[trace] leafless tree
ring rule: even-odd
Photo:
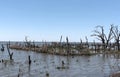
[[[9,48],[10,46],[10,41],[8,45],[7,43],[7,49],[9,54],[10,60],[13,60],[13,52],[11,53]]]
[[[108,47],[109,42],[113,39],[113,33],[112,35],[113,26],[111,25],[108,35],[108,37],[106,33],[105,35],[104,27],[102,26],[96,26],[96,30],[92,31],[95,33],[90,36],[95,36],[97,39],[101,41],[103,46],[104,50]]]
[[[114,29],[113,27],[112,32],[114,36],[115,42],[117,46],[117,49],[120,50],[120,46],[119,48],[120,44],[119,46],[120,36],[120,32],[118,28],[118,26],[114,26]],[[113,25],[112,24],[112,26],[113,26]]]
[[[89,45],[87,35],[85,38],[86,40],[86,44],[89,49]]]
[[[69,50],[69,41],[68,37],[66,37],[67,49],[67,53],[68,55],[70,51]]]

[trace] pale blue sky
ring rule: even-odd
[[[66,36],[68,36],[71,42],[72,41],[79,41],[81,37],[84,41],[85,38],[83,37],[88,36],[90,41],[91,41],[95,38],[91,38],[90,36],[93,29],[94,31],[94,27],[98,25],[102,25],[105,26],[107,32],[110,24],[120,25],[120,0],[0,0],[0,40],[3,41],[7,40],[16,41],[23,41],[25,36],[29,36],[29,39],[39,41],[43,40],[52,41],[59,41],[60,36],[63,35],[64,41]]]

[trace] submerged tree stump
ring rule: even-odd
[[[30,54],[28,57],[29,65],[31,65],[31,61]]]
[[[4,47],[2,43],[1,48],[2,53],[4,51]]]
[[[14,60],[13,59],[12,56],[13,58],[13,53],[14,52],[10,53],[9,45],[11,44],[7,44],[7,49],[9,54],[10,60]]]

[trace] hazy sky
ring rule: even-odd
[[[65,37],[68,36],[70,41],[79,41],[81,37],[84,41],[85,38],[83,37],[88,36],[90,41],[91,41],[95,38],[92,37],[91,39],[90,35],[92,34],[92,30],[94,30],[95,26],[99,25],[103,25],[105,28],[107,32],[108,29],[110,24],[120,25],[120,0],[0,0],[0,40],[4,41],[5,40],[11,40],[20,41],[24,40],[24,37],[28,35],[29,39],[39,41],[43,40],[52,41],[59,41],[61,35],[63,35],[63,40],[65,40]]]

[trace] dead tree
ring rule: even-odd
[[[36,46],[34,40],[33,42],[32,49],[33,47],[35,52]]]
[[[68,55],[70,51],[69,50],[69,41],[68,37],[66,37],[67,49],[67,55]]]
[[[85,37],[86,41],[86,44],[88,49],[89,49],[89,45],[87,36]]]
[[[60,38],[60,44],[61,46],[62,39],[62,35]]]
[[[80,43],[82,46],[82,39],[80,39]]]
[[[60,37],[59,48],[62,48],[62,36]]]
[[[60,54],[63,50],[62,39],[62,35],[60,38],[59,46],[58,44],[59,48],[59,49]]]
[[[108,38],[105,34],[106,41],[106,45],[107,43],[106,48],[107,48],[110,42],[114,37],[112,31],[114,27],[111,25],[110,28],[108,36]]]
[[[105,34],[103,26],[96,26],[97,29],[99,28],[101,30],[99,31],[100,30],[94,30],[94,34],[90,35],[93,36],[95,36],[97,39],[101,41],[103,46],[103,50],[105,50],[108,46],[109,42],[113,39],[113,35],[112,32],[113,26],[111,26],[109,31],[108,36]]]
[[[9,48],[10,44],[11,43],[7,44],[7,48],[10,59],[11,60],[13,60],[13,53],[14,52],[10,53],[10,49]]]
[[[101,41],[104,49],[105,49],[105,37],[104,30],[103,26],[96,26],[96,28],[100,28],[101,30],[102,31],[94,30],[94,34],[90,35],[92,36],[95,36],[97,39]]]
[[[117,46],[117,49],[119,52],[120,48],[119,42],[120,40],[120,32],[118,28],[118,26],[114,26],[114,29],[113,27],[112,32],[114,36],[115,42]],[[113,25],[112,24],[112,26],[113,26]]]
[[[80,40],[80,49],[84,48],[83,47],[83,42],[81,38]]]
[[[1,51],[4,51],[4,47],[2,43],[1,47]]]
[[[28,38],[29,37],[25,36],[25,46],[29,48],[31,47],[31,41],[29,40],[28,42]]]
[[[93,47],[96,54],[96,49],[97,51],[96,46],[95,40],[94,39],[93,44],[94,47]]]

